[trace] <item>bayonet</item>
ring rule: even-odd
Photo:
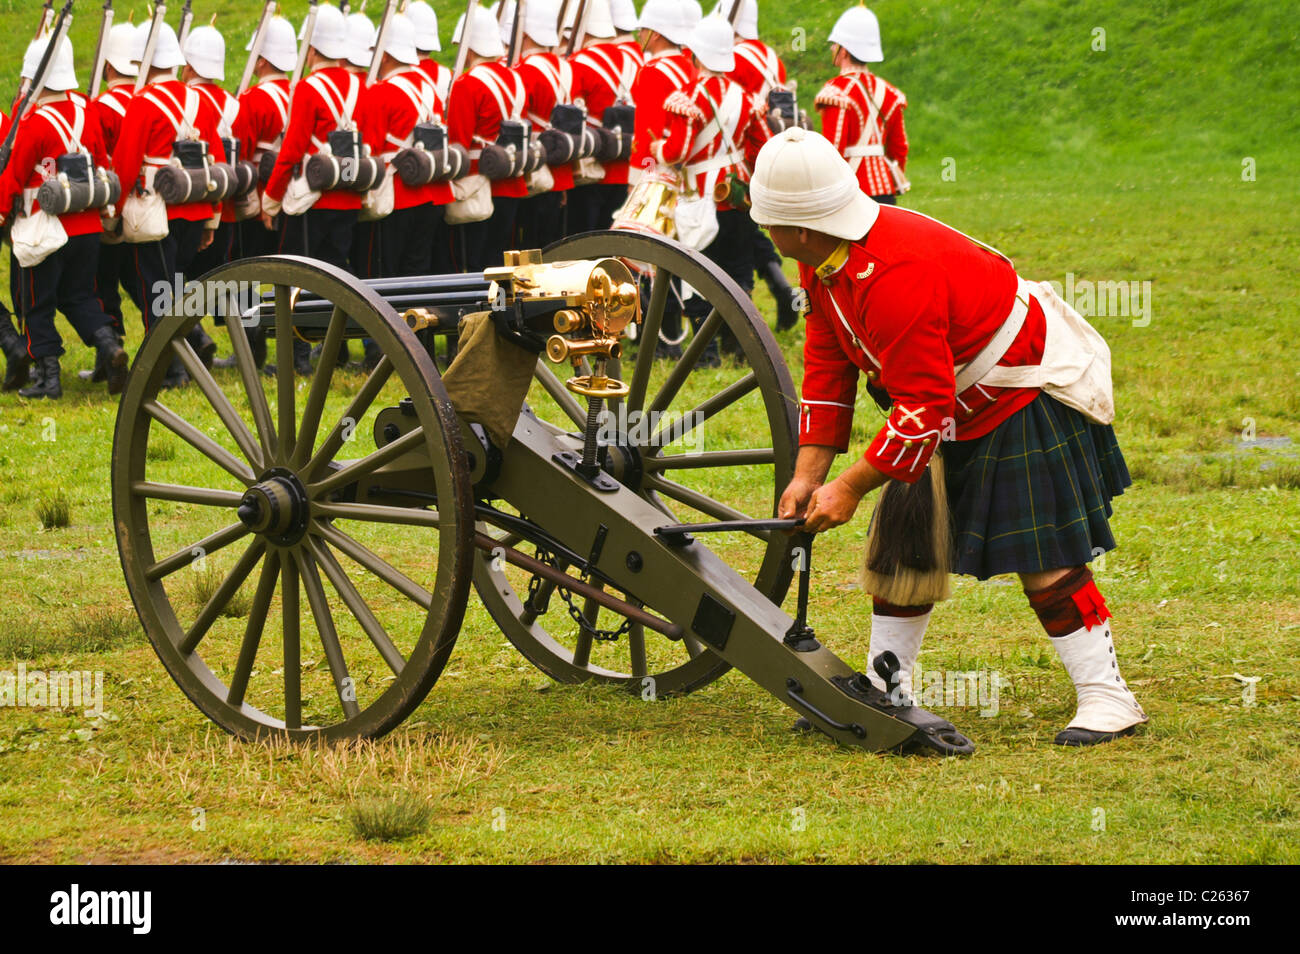
[[[134,89],[137,93],[146,85],[158,39],[159,31],[166,13],[166,5],[161,2],[156,2],[154,7],[154,11],[139,68]]]
[[[277,5],[276,0],[268,0],[265,5],[254,36],[248,58],[241,79],[236,96],[241,96],[250,87],[257,60],[261,55],[269,25],[275,13]]]
[[[193,0],[186,0],[183,7],[177,33],[179,44],[183,45],[190,31],[193,19],[193,15],[191,7]]]
[[[387,0],[376,34],[375,44],[368,75],[368,82],[373,85],[378,78],[383,57],[382,52],[385,40],[391,26],[391,19],[396,12],[397,0]]]
[[[565,55],[571,57],[581,46],[581,41],[585,34],[585,23],[587,11],[587,0],[579,0],[574,26],[571,32]]]
[[[68,0],[60,12],[51,32],[49,41],[38,65],[35,76],[27,87],[14,110],[11,124],[0,149],[0,173],[4,170],[10,159],[13,144],[20,124],[29,106],[43,92],[53,57],[65,37],[71,25],[73,0]]]
[[[100,29],[87,88],[87,97],[93,100],[98,94],[105,68],[108,37],[113,25],[114,15],[113,0],[105,0],[104,4]]]

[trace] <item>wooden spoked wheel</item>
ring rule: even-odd
[[[113,443],[112,498],[118,547],[129,590],[146,634],[170,675],[201,710],[220,726],[241,737],[342,738],[377,736],[393,728],[419,705],[445,666],[461,624],[471,578],[472,498],[459,426],[429,355],[385,301],[340,270],[306,258],[268,257],[225,265],[199,280],[208,297],[273,289],[277,369],[272,377],[258,373],[243,322],[227,322],[238,367],[207,371],[184,337],[200,319],[190,306],[156,322],[137,357],[121,401]],[[356,498],[356,485],[409,455],[427,455],[431,507],[378,504]],[[289,345],[295,335],[294,302],[298,288],[321,298],[315,334],[325,342],[313,377],[295,380]],[[381,447],[373,439],[373,416],[407,396],[418,427]],[[336,366],[339,343],[362,335],[375,341],[385,356],[369,374]],[[159,391],[172,360],[180,360],[196,385],[181,391]]]
[[[669,523],[770,517],[793,472],[797,448],[797,395],[786,364],[772,333],[748,296],[707,258],[674,242],[629,232],[611,231],[574,236],[546,249],[545,260],[557,261],[616,256],[650,277],[639,335],[615,373],[631,386],[627,399],[611,407],[610,427],[618,438],[606,451],[606,470],[660,509]],[[475,555],[474,585],[493,618],[513,644],[537,667],[563,683],[593,680],[623,685],[631,691],[662,697],[683,694],[719,678],[730,666],[689,634],[675,642],[633,623],[616,639],[593,638],[593,628],[608,636],[623,625],[625,617],[574,596],[572,605],[551,583],[534,583],[527,573],[481,552]],[[771,600],[781,602],[791,581],[790,538],[778,532],[712,534],[701,542],[719,552]],[[588,414],[543,356],[539,362],[529,407],[556,431],[578,442]],[[698,330],[683,342],[680,360],[655,360],[654,349],[666,310],[684,281],[711,307]],[[737,356],[724,358],[720,367],[704,367],[700,360],[724,329],[734,338]],[[529,549],[516,535],[494,532],[503,543]],[[575,608],[591,626],[574,621]]]

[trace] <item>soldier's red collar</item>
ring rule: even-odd
[[[817,266],[815,273],[818,278],[824,281],[843,267],[848,260],[851,242],[843,240],[821,265]]]

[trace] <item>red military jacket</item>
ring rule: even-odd
[[[858,177],[862,190],[872,196],[897,194],[907,190],[905,180],[899,181],[906,162],[908,146],[903,120],[906,98],[899,90],[881,78],[865,70],[843,74],[830,80],[816,96],[815,105],[821,114],[822,131],[846,159]],[[897,166],[898,176],[891,168],[891,163]]]
[[[784,88],[787,80],[786,68],[774,49],[760,40],[741,40],[736,44],[734,50],[736,66],[727,77],[737,83],[765,105],[768,92],[773,88]]]
[[[452,87],[448,115],[448,135],[451,141],[461,144],[469,151],[471,158],[471,173],[477,173],[479,156],[483,146],[496,142],[503,119],[523,119],[528,93],[520,76],[500,62],[487,62],[476,65],[473,69],[458,77]],[[494,181],[492,185],[492,196],[523,197],[527,195],[526,177],[522,176]]]
[[[613,45],[621,49],[635,64],[637,69],[644,65],[645,59],[645,52],[640,43],[634,39],[626,39],[624,40],[615,42]]]
[[[637,73],[631,92],[633,100],[636,104],[635,132],[630,162],[632,169],[644,170],[654,158],[650,150],[651,143],[662,136],[665,125],[664,105],[672,93],[689,89],[696,79],[696,72],[689,56],[683,52],[671,51],[650,55]]]
[[[320,151],[328,142],[329,134],[338,128],[341,119],[355,124],[365,136],[369,122],[361,107],[361,95],[364,89],[364,78],[341,66],[332,66],[315,72],[297,84],[292,99],[289,122],[277,160],[265,190],[265,196],[276,202],[281,202],[298,164]],[[315,204],[315,208],[326,210],[360,210],[362,194],[349,189],[337,189],[324,192]]]
[[[371,120],[366,141],[373,155],[390,164],[397,152],[412,145],[412,134],[416,123],[442,122],[443,103],[436,90],[433,80],[420,68],[410,67],[390,74],[365,92],[366,112]],[[394,208],[400,210],[428,203],[444,205],[454,200],[450,183],[442,182],[416,187],[409,186],[394,173],[390,165],[386,174],[393,175]]]
[[[225,155],[217,130],[216,112],[199,95],[174,78],[147,85],[131,99],[121,123],[120,135],[113,152],[113,165],[121,181],[124,199],[137,184],[151,185],[153,172],[169,162],[182,125],[188,97],[192,95],[198,104],[193,125],[198,137],[207,142],[210,156],[214,162],[225,162]],[[196,202],[167,207],[168,220],[202,221],[211,219],[220,211],[215,203]]]
[[[208,106],[217,114],[217,130],[222,137],[234,137],[234,129],[240,107],[240,100],[213,82],[203,81],[192,84],[192,88],[198,91]],[[234,199],[229,199],[222,203],[222,222],[235,222]],[[247,153],[242,153],[243,157],[247,159]]]
[[[123,120],[134,93],[133,82],[129,80],[122,80],[107,89],[91,102],[88,110],[99,126],[102,140],[106,147],[118,140]]]
[[[570,59],[573,70],[573,102],[585,106],[589,125],[601,126],[607,108],[619,100],[632,101],[631,93],[640,65],[640,60],[628,53],[624,44],[608,42],[594,44],[579,51]],[[628,183],[629,162],[624,161],[602,163],[606,172],[602,183],[620,185]]]
[[[429,76],[434,82],[440,101],[444,103],[444,109],[450,91],[451,77],[452,71],[431,57],[423,60],[419,63],[419,68]]]
[[[287,77],[264,78],[245,91],[239,99],[239,110],[233,125],[232,134],[239,140],[241,156],[258,165],[266,151],[275,148],[277,141],[285,132],[288,123],[290,102],[289,83]]]
[[[765,107],[737,84],[721,75],[702,76],[687,92],[673,92],[664,103],[664,138],[652,143],[651,153],[657,161],[673,165],[684,164],[684,172],[697,195],[712,196],[714,185],[734,172],[747,182],[759,151],[772,134],[765,120]],[[725,202],[717,204],[720,210],[734,208]]]
[[[534,133],[539,134],[550,126],[551,113],[556,105],[571,103],[573,98],[574,70],[569,63],[552,53],[538,52],[525,57],[516,68],[527,89],[526,117],[530,122]],[[554,182],[553,191],[566,191],[574,187],[574,178],[572,164],[550,167]]]
[[[86,97],[74,91],[61,95],[62,99],[37,106],[21,122],[14,141],[9,163],[0,179],[0,213],[7,221],[16,201],[22,199],[21,210],[26,213],[39,211],[40,206],[35,197],[40,186],[55,175],[55,159],[69,152],[88,151],[95,166],[108,166],[108,161],[99,127],[90,113]],[[100,209],[59,215],[60,222],[69,237],[102,232]],[[7,123],[0,134],[7,133]]]
[[[845,243],[819,268],[800,265],[800,276],[808,297],[799,443],[848,449],[859,372],[887,392],[893,404],[889,417],[863,454],[870,465],[890,477],[911,483],[920,476],[941,439],[969,440],[982,436],[1033,400],[1038,389],[973,386],[956,395],[954,365],[969,362],[1004,323],[1016,301],[1018,281],[1013,264],[948,226],[910,210],[881,205],[878,218],[864,239]],[[1024,327],[998,364],[1008,366],[1037,365],[1042,359],[1046,324],[1038,302],[1030,296]]]

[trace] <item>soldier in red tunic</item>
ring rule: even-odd
[[[752,292],[754,271],[750,220],[745,208],[744,187],[759,151],[771,135],[766,119],[766,108],[727,75],[734,69],[733,32],[726,20],[712,16],[702,20],[687,39],[697,78],[689,90],[671,93],[664,104],[664,137],[651,143],[650,152],[656,161],[681,167],[691,202],[716,207],[716,229],[706,245],[702,236],[688,237],[681,228],[685,215],[683,201],[678,202],[679,240],[700,248],[747,293]],[[684,309],[697,331],[712,307],[699,295],[693,294],[685,300]],[[720,359],[717,339],[709,342],[700,360],[703,366],[716,365]],[[734,341],[724,340],[723,345],[734,349]]]
[[[781,517],[802,516],[807,532],[821,532],[849,521],[866,493],[884,487],[869,535],[861,582],[874,599],[870,660],[888,651],[898,658],[898,691],[906,694],[934,601],[947,597],[949,570],[980,578],[1014,572],[1077,688],[1077,713],[1055,742],[1085,746],[1128,734],[1148,719],[1119,673],[1106,604],[1086,564],[1115,545],[1108,523],[1112,500],[1131,482],[1112,429],[1109,351],[1100,336],[1046,285],[1020,280],[1011,262],[995,250],[919,213],[876,203],[861,192],[856,176],[829,141],[797,127],[775,137],[759,155],[751,187],[752,213],[784,254],[797,260],[808,300],[800,442],[795,475],[778,502]],[[874,397],[889,408],[888,418],[860,457],[832,481],[825,481],[835,456],[848,450],[857,383],[864,372]],[[889,688],[867,667],[878,688]]]
[[[535,138],[550,127],[552,113],[557,105],[569,104],[573,102],[574,70],[570,63],[552,51],[561,43],[556,27],[560,10],[558,0],[528,0],[524,8],[520,56],[516,69],[527,90],[526,115]],[[551,189],[522,199],[517,222],[518,244],[521,248],[543,248],[564,236],[568,198],[574,187],[573,164],[548,166],[553,183]]]
[[[44,250],[44,257],[23,267],[16,281],[20,291],[16,303],[25,331],[24,353],[35,365],[36,381],[18,391],[21,397],[58,399],[62,394],[59,357],[65,352],[54,320],[56,310],[62,312],[84,343],[96,349],[98,362],[105,368],[110,393],[118,393],[124,385],[129,360],[94,294],[94,279],[102,229],[101,210],[91,209],[56,216],[67,239],[58,247]],[[97,123],[88,117],[88,100],[77,91],[71,42],[63,38],[50,61],[43,90],[30,105],[31,112],[15,120],[19,123],[9,162],[0,178],[0,226],[36,216],[45,216],[36,197],[40,186],[54,176],[60,156],[81,153],[95,168],[109,163]],[[46,36],[31,42],[23,61],[22,78],[33,80],[52,37]],[[19,384],[24,368],[10,356],[10,383]],[[15,343],[6,341],[7,355]],[[18,247],[16,230],[10,240]],[[4,326],[13,331],[5,315]]]
[[[822,131],[849,163],[859,180],[862,190],[881,203],[894,204],[897,196],[911,188],[904,174],[908,147],[903,121],[906,98],[897,88],[870,72],[868,64],[883,61],[878,20],[868,8],[859,5],[847,11],[839,18],[829,36],[834,64],[841,74],[829,81],[817,95],[814,103],[821,114]]]

